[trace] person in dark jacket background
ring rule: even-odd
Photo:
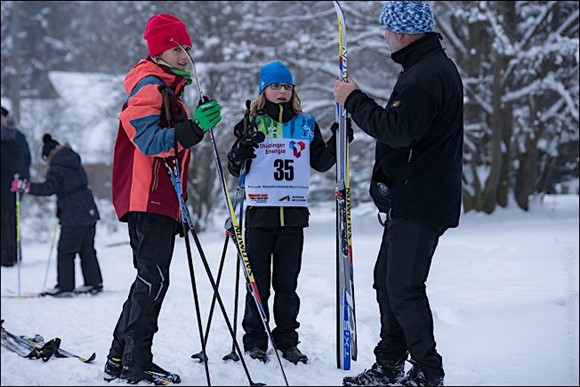
[[[1,120],[1,174],[0,185],[1,205],[0,209],[1,213],[1,265],[5,267],[12,267],[17,261],[16,220],[16,200],[15,193],[10,191],[12,181],[16,173],[24,179],[29,179],[30,154],[27,141],[25,137],[16,127],[14,121],[6,108],[0,106]]]
[[[2,125],[7,131],[5,135],[13,139],[18,145],[21,151],[23,159],[20,173],[20,177],[26,180],[30,180],[30,175],[31,157],[29,145],[24,134],[16,127],[16,123],[13,117],[9,115],[9,111],[5,107],[0,107],[0,111],[1,115]]]
[[[44,183],[32,183],[19,178],[13,180],[11,190],[24,192],[37,196],[57,195],[57,215],[60,221],[61,231],[58,244],[57,275],[57,285],[53,288],[46,291],[45,295],[60,297],[71,296],[73,292],[96,294],[101,292],[103,288],[101,272],[94,247],[96,224],[100,217],[92,192],[89,187],[87,175],[82,165],[80,156],[67,144],[61,145],[48,134],[43,135],[42,158],[49,164]],[[78,253],[85,284],[75,289],[75,257]]]
[[[258,137],[243,135],[244,120],[240,121],[233,130],[237,138],[228,155],[228,169],[232,175],[239,176],[245,162],[246,174],[245,184],[247,208],[245,226],[245,240],[249,260],[266,316],[269,320],[268,302],[270,295],[270,282],[275,293],[273,311],[276,326],[272,333],[276,348],[281,351],[284,358],[295,364],[299,362],[307,363],[308,359],[297,347],[299,342],[297,330],[300,325],[297,319],[299,311],[300,301],[296,291],[301,267],[304,235],[303,230],[309,223],[308,198],[310,167],[321,173],[328,170],[336,163],[336,144],[335,135],[338,123],[331,125],[332,137],[325,143],[314,116],[302,112],[301,104],[291,72],[283,63],[276,61],[263,66],[260,72],[258,97],[250,107],[251,121],[257,132],[261,133],[258,143],[246,140]],[[244,318],[242,324],[245,331],[243,338],[244,349],[252,358],[267,362],[268,338],[259,313],[251,294],[247,292]],[[352,142],[352,128],[348,125],[350,132]]]
[[[335,81],[335,99],[344,106],[358,126],[377,141],[370,193],[380,211],[387,214],[381,246],[374,270],[374,282],[381,320],[380,340],[374,350],[376,361],[371,368],[356,376],[343,378],[343,385],[385,385],[390,384],[442,386],[444,375],[442,358],[437,351],[433,331],[433,320],[425,286],[431,263],[439,239],[448,228],[458,226],[461,207],[463,132],[463,85],[456,66],[446,54],[440,43],[441,36],[433,31],[434,21],[431,7],[427,1],[388,1],[383,8],[378,22],[385,28],[384,36],[392,52],[391,58],[403,67],[385,108],[380,106],[359,88],[353,79],[347,77],[347,82]],[[405,376],[404,365],[409,353],[413,365]]]

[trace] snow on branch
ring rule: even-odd
[[[578,121],[579,117],[578,106],[576,100],[571,95],[568,89],[560,82],[554,79],[553,74],[549,74],[545,79],[538,79],[518,90],[507,93],[502,97],[502,102],[506,103],[515,101],[521,98],[525,98],[531,94],[537,94],[541,91],[550,90],[555,92],[563,98],[567,105],[573,118]]]

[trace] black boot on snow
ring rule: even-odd
[[[108,382],[118,378],[121,374],[122,370],[122,363],[120,358],[108,358],[105,367],[103,375],[104,380]]]
[[[262,363],[267,363],[269,360],[268,356],[265,350],[262,349],[257,347],[254,347],[250,349],[245,351],[252,359],[254,359],[264,362]]]
[[[405,376],[404,369],[406,356],[399,361],[383,361],[380,365],[376,363],[373,364],[370,369],[364,371],[356,376],[343,378],[343,386],[378,386],[399,385]]]
[[[282,348],[278,349],[282,352],[282,357],[287,360],[296,365],[300,362],[307,364],[308,360],[307,356],[300,351],[296,346],[292,346],[294,347]]]
[[[136,384],[142,381],[147,381],[156,385],[179,384],[181,380],[179,375],[171,373],[153,363],[147,367],[143,367],[133,366],[135,367],[123,366],[120,378],[126,380],[130,384]]]
[[[401,385],[406,386],[431,386],[435,387],[444,386],[444,372],[441,370],[438,375],[434,376],[426,376],[424,372],[415,365],[407,372],[405,378],[401,381]]]

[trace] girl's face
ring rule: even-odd
[[[164,61],[171,66],[182,70],[186,70],[187,66],[189,63],[188,56],[178,45],[173,48],[165,51],[159,55],[159,58]],[[188,53],[191,49],[191,46],[184,46],[184,47]]]
[[[265,90],[265,96],[267,100],[273,103],[277,103],[279,104],[289,102],[292,98],[294,86],[287,84],[282,84],[276,83],[278,84],[273,84],[268,86]]]

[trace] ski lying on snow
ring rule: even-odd
[[[39,358],[46,362],[54,355],[58,358],[75,358],[84,363],[90,363],[96,359],[96,353],[92,353],[92,355],[88,357],[83,357],[60,348],[61,338],[56,338],[45,343],[43,336],[37,335],[33,338],[16,335],[8,331],[2,326],[1,331],[1,340],[3,346],[23,357],[30,358]]]

